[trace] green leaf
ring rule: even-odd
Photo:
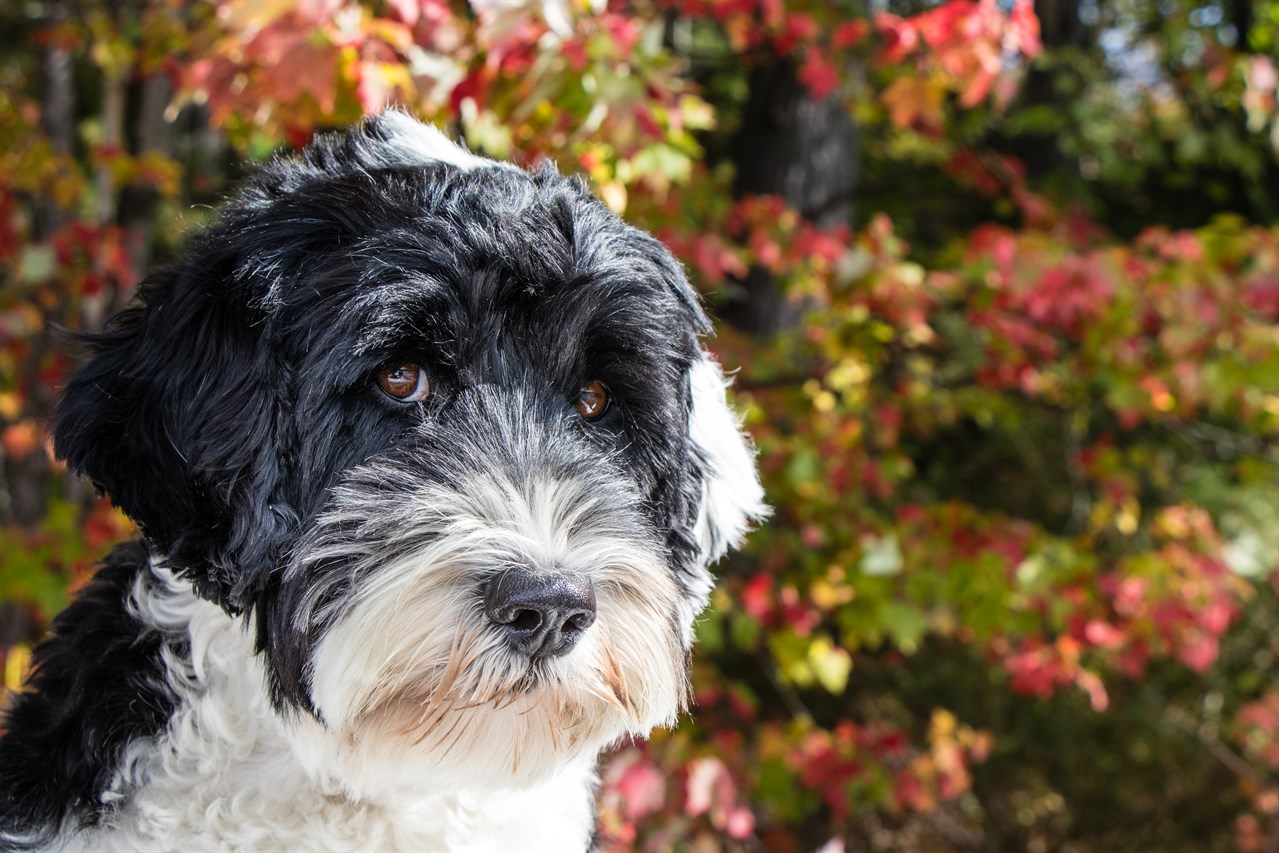
[[[873,577],[895,575],[901,572],[903,565],[903,558],[895,534],[890,534],[876,539],[862,539],[863,553],[858,565],[862,574]]]
[[[880,608],[879,619],[892,643],[905,654],[912,654],[917,650],[921,640],[929,628],[929,621],[925,614],[915,607],[894,602],[887,602]]]

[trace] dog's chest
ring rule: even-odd
[[[74,837],[65,849],[89,851],[184,850],[291,850],[336,851],[393,850],[422,851],[563,850],[566,839],[581,838],[584,850],[590,834],[583,809],[572,810],[556,792],[491,795],[482,798],[464,794],[427,797],[416,803],[394,807],[355,803],[340,796],[328,796],[289,781],[271,786],[271,777],[264,777],[257,786],[239,791],[196,787],[184,789],[155,786],[143,791],[120,815],[116,828]],[[587,801],[584,790],[573,800]]]
[[[341,784],[350,765],[326,764],[310,736],[323,730],[284,721],[270,707],[260,666],[242,626],[174,584],[167,595],[134,598],[137,617],[171,634],[179,625],[190,637],[190,657],[166,656],[167,680],[181,701],[166,730],[158,738],[130,744],[106,798],[118,797],[120,806],[106,826],[64,838],[64,849],[89,851],[182,850],[564,850],[567,839],[580,839],[579,849],[586,849],[593,827],[593,767],[583,764],[541,785],[521,790],[473,792],[451,779],[445,793],[409,793],[413,772],[403,773],[379,796],[352,797]]]

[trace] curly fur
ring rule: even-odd
[[[613,741],[669,724],[684,707],[692,624],[713,586],[708,567],[764,512],[752,452],[726,402],[724,377],[697,341],[709,325],[678,264],[658,241],[620,221],[584,188],[547,167],[529,173],[473,155],[402,113],[392,112],[270,164],[246,184],[179,262],[142,282],[136,303],[88,341],[92,356],[67,387],[54,428],[56,452],[138,522],[144,540],[118,548],[38,650],[30,686],[13,702],[0,743],[0,847],[69,849],[585,849],[592,836],[596,755]],[[592,589],[594,622],[559,656],[531,657],[512,646],[485,607],[485,589],[513,570],[534,578],[563,578]],[[420,403],[395,401],[376,386],[378,372],[403,361],[421,365],[431,391]],[[586,380],[603,381],[613,401],[599,420],[585,421],[572,405]]]

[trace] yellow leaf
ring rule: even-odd
[[[600,185],[599,192],[602,199],[611,210],[619,215],[624,213],[627,205],[628,197],[626,188],[622,182],[615,180]]]
[[[928,738],[931,743],[935,744],[951,740],[957,727],[957,720],[953,713],[945,709],[935,708],[932,713],[930,721]]]
[[[889,109],[891,123],[900,128],[910,127],[918,121],[929,126],[940,125],[942,118],[942,108],[945,92],[945,86],[935,79],[906,76],[898,79],[888,86],[880,96],[884,106]]]
[[[1140,505],[1135,497],[1127,496],[1122,500],[1120,510],[1115,519],[1117,530],[1126,535],[1131,535],[1137,531],[1140,518]]]
[[[31,652],[29,647],[25,645],[15,645],[9,649],[5,659],[4,676],[4,687],[11,691],[19,690],[28,672],[31,658]]]
[[[21,407],[19,399],[15,393],[11,392],[0,392],[0,420],[10,421],[16,418]]]
[[[852,666],[852,659],[848,652],[842,648],[833,645],[829,639],[823,636],[815,639],[808,649],[808,659],[811,670],[817,681],[832,694],[840,694],[845,689]]]

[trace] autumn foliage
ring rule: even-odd
[[[736,376],[736,400],[755,439],[774,517],[725,565],[694,654],[695,712],[676,729],[618,749],[602,766],[602,831],[614,849],[884,849],[1267,850],[1279,842],[1279,320],[1279,80],[1276,63],[1279,4],[1254,3],[1247,19],[1226,20],[1222,4],[1051,4],[1057,18],[1041,20],[1029,0],[870,4],[793,0],[552,0],[517,4],[493,0],[149,0],[112,7],[56,1],[0,14],[11,34],[0,67],[0,517],[0,633],[7,684],[16,685],[31,641],[129,523],[52,461],[43,425],[71,362],[49,328],[92,329],[125,303],[144,267],[172,252],[235,178],[239,165],[396,103],[448,128],[482,153],[582,174],[614,210],[658,234],[682,259],[712,308],[730,313],[748,275],[764,274],[798,318],[766,333],[724,325],[711,345]],[[788,69],[812,103],[839,103],[858,128],[856,215],[831,227],[779,195],[739,192],[732,153],[750,131],[751,76],[761,67]]]

